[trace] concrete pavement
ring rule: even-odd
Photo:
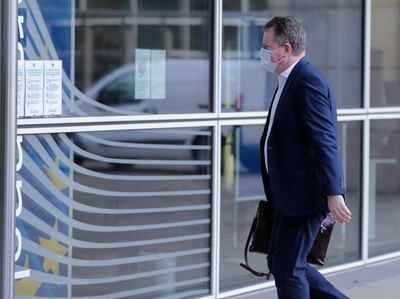
[[[400,299],[400,258],[397,258],[364,266],[349,270],[327,275],[328,280],[332,282],[339,289],[352,299]],[[277,299],[276,293],[275,289],[270,289],[234,297],[234,299]]]

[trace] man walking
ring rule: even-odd
[[[261,139],[261,169],[265,192],[268,199],[272,201],[274,208],[274,216],[271,240],[268,255],[268,266],[275,279],[279,299],[309,299],[348,298],[327,281],[317,270],[307,264],[307,256],[312,247],[321,223],[329,211],[339,223],[351,221],[351,214],[344,201],[345,190],[342,165],[337,144],[337,125],[336,104],[332,93],[323,75],[305,58],[306,34],[302,25],[293,17],[275,17],[264,26],[263,45],[260,56],[264,68],[278,76],[278,86],[272,101],[267,120]]]

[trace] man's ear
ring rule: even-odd
[[[288,43],[286,43],[282,46],[284,46],[285,51],[289,56],[292,55],[293,50],[291,45]]]

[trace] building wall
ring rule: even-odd
[[[338,134],[346,181],[347,201],[353,215],[352,223],[336,225],[324,271],[351,267],[400,253],[400,235],[397,230],[400,190],[400,111],[399,66],[396,58],[400,45],[398,30],[399,1],[341,1],[193,0],[121,0],[117,1],[79,0],[72,1],[24,0],[19,4],[20,73],[18,79],[19,94],[17,189],[17,243],[16,270],[27,276],[14,282],[16,297],[105,298],[223,298],[273,286],[256,279],[239,267],[246,238],[258,201],[264,198],[259,171],[259,140],[277,79],[262,70],[257,54],[261,46],[264,23],[276,15],[293,15],[302,21],[308,33],[307,57],[324,73],[336,97],[339,119]],[[43,99],[53,100],[54,113],[34,112]],[[61,61],[63,67],[49,72],[41,61]],[[262,271],[266,266],[265,256],[252,256],[251,261]]]

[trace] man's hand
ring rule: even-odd
[[[327,196],[328,200],[328,207],[334,219],[340,223],[347,222],[351,221],[351,213],[349,209],[347,207],[344,201],[344,199],[342,195],[334,195],[330,196]]]

